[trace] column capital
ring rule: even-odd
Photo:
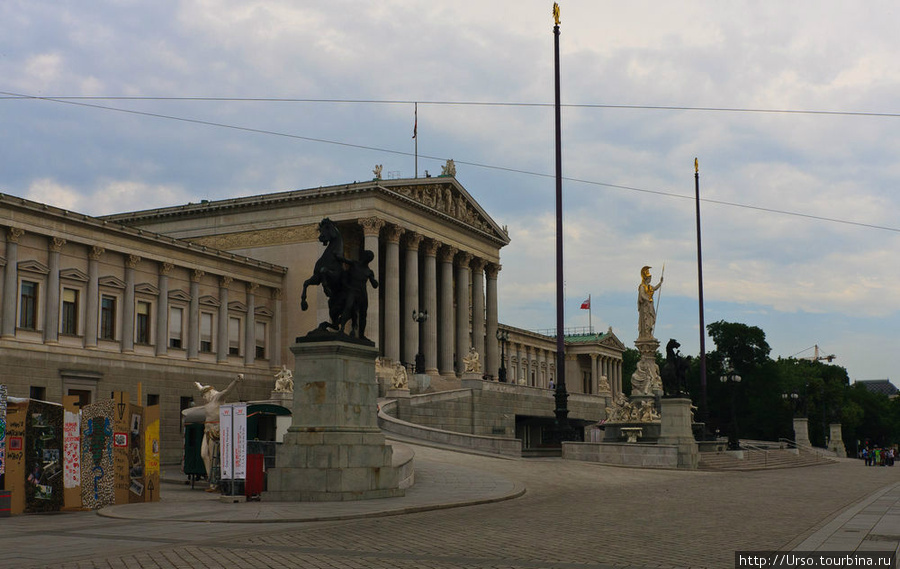
[[[563,356],[565,357],[565,361],[573,361],[577,360],[577,354],[573,354],[567,353]]]
[[[399,243],[401,237],[405,231],[405,229],[399,226],[395,225],[389,225],[386,229],[386,236],[387,242],[392,243]]]
[[[596,361],[597,357],[598,359],[598,354],[594,353],[590,353],[589,355],[592,361]]]
[[[49,251],[59,253],[64,245],[68,242],[65,239],[57,237],[52,237],[49,242]]]
[[[104,248],[100,246],[93,246],[90,251],[89,255],[90,259],[97,261],[100,259],[105,252]]]
[[[141,257],[136,255],[128,255],[126,258],[125,265],[127,268],[134,269],[141,260]]]
[[[486,272],[487,278],[492,279],[497,279],[499,273],[502,268],[501,264],[491,263],[487,263],[485,270]]]
[[[256,290],[260,285],[257,283],[250,282],[246,283],[246,292],[249,294],[254,294]]]
[[[191,277],[191,281],[199,283],[201,279],[205,276],[205,271],[198,269],[194,269],[192,272]]]
[[[271,292],[271,298],[278,301],[283,300],[283,290],[280,288],[274,288]]]
[[[458,253],[458,249],[451,246],[447,245],[440,249],[440,261],[447,263],[452,263],[456,254]]]
[[[233,281],[233,277],[227,276],[223,276],[221,277],[220,278],[220,283],[219,283],[221,287],[228,287]]]
[[[159,266],[159,271],[160,275],[164,275],[165,276],[169,274],[174,268],[174,264],[167,262],[162,262]]]
[[[460,251],[456,257],[457,266],[465,268],[469,268],[469,266],[474,256],[470,252]]]
[[[417,251],[420,245],[424,239],[424,236],[420,234],[412,232],[408,232],[406,235],[406,245],[408,250],[412,250]]]
[[[362,227],[365,236],[378,236],[381,229],[385,226],[386,222],[383,220],[373,216],[374,217],[362,218],[357,221]]]
[[[19,228],[15,227],[8,227],[7,232],[7,242],[19,244],[19,240],[25,233],[24,229]]]
[[[432,239],[430,239],[424,243],[424,251],[427,256],[436,256],[437,252],[443,244],[439,241]]]
[[[476,272],[482,272],[487,264],[487,261],[481,258],[474,257],[472,261],[472,269]]]

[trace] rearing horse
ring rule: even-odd
[[[343,327],[340,321],[344,304],[342,297],[345,293],[342,281],[344,273],[343,258],[343,239],[335,223],[328,218],[324,218],[318,225],[319,235],[318,239],[327,247],[319,259],[315,263],[313,275],[303,283],[301,298],[301,307],[304,311],[308,309],[307,294],[307,288],[311,285],[321,285],[324,293],[328,298],[329,314],[332,322],[321,322],[318,328],[324,330],[329,327],[340,331]]]

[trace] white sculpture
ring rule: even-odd
[[[469,348],[468,355],[463,358],[464,366],[464,373],[480,373],[481,369],[480,356],[473,346]]]
[[[286,393],[293,393],[294,388],[293,375],[292,371],[285,366],[283,366],[281,370],[275,374],[275,392]]]
[[[455,177],[456,173],[456,169],[455,164],[453,159],[448,159],[445,164],[442,168],[441,176],[446,176]]]
[[[632,395],[653,395],[655,390],[661,389],[661,379],[658,366],[655,361],[648,358],[643,357],[637,363],[636,370],[632,376]]]
[[[601,393],[610,392],[611,388],[608,379],[607,375],[601,375],[598,384],[598,392]]]
[[[656,319],[656,308],[653,302],[653,295],[662,285],[664,277],[661,277],[659,282],[655,287],[651,283],[650,266],[644,266],[641,270],[641,282],[638,287],[639,336],[638,339],[653,339]]]
[[[392,389],[408,389],[408,374],[405,366],[399,362],[395,362],[394,367],[393,374],[391,378],[391,383]]]
[[[201,454],[211,486],[206,491],[211,492],[217,490],[212,481],[213,444],[218,441],[220,436],[219,417],[219,409],[221,404],[225,399],[244,378],[244,374],[238,374],[236,379],[231,382],[223,391],[218,391],[211,385],[203,385],[196,381],[195,384],[207,403],[203,407],[205,415],[205,423],[204,436],[201,447]]]
[[[382,178],[382,172],[383,166],[380,164],[374,166],[373,173],[375,177],[374,180],[381,180]]]

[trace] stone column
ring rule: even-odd
[[[441,289],[441,295],[439,299],[439,306],[438,319],[440,323],[440,332],[439,369],[440,374],[444,376],[454,376],[454,333],[453,294],[453,260],[457,252],[457,248],[449,247],[443,247],[440,251],[440,257],[441,265],[440,269]]]
[[[2,319],[2,337],[14,337],[16,330],[16,301],[18,293],[18,281],[17,274],[18,256],[17,252],[19,240],[24,233],[24,229],[9,227],[7,231],[6,254],[6,265],[4,275],[3,306]]]
[[[260,286],[256,283],[246,283],[247,316],[245,322],[245,336],[244,365],[252,365],[255,361],[255,350],[256,344],[255,331],[255,290]]]
[[[125,259],[125,284],[123,314],[122,339],[121,348],[123,352],[134,352],[134,346],[135,303],[135,269],[141,258],[135,255],[128,255]]]
[[[96,347],[98,342],[99,291],[99,260],[105,251],[101,246],[93,246],[89,252],[88,269],[87,298],[85,304],[85,318],[84,343],[85,347]]]
[[[492,263],[487,265],[486,270],[486,330],[485,334],[486,350],[485,358],[487,369],[489,374],[496,377],[499,372],[499,346],[496,337],[498,329],[498,303],[497,280],[500,266]]]
[[[191,272],[190,295],[187,336],[186,341],[188,359],[199,359],[199,285],[200,281],[205,274],[202,270],[196,269]]]
[[[516,369],[515,367],[514,373],[510,379],[510,383],[518,384],[520,380],[523,376],[522,369],[521,344],[516,342],[515,347]]]
[[[217,328],[217,362],[227,362],[229,351],[228,322],[229,287],[234,278],[227,276],[221,276],[219,286],[219,306]]]
[[[794,417],[793,420],[794,440],[799,445],[807,447],[812,447],[811,443],[809,439],[808,430],[808,418],[804,417]]]
[[[532,364],[533,350],[532,346],[524,346],[525,350],[526,365],[525,366],[525,385],[532,386],[534,385],[532,374],[533,374],[533,366]]]
[[[599,382],[598,359],[598,354],[590,354],[591,362],[591,378],[590,385],[591,383],[591,388],[590,392],[593,394],[599,393]]]
[[[484,270],[486,263],[483,259],[475,258],[472,264],[472,343],[481,358],[482,364],[486,363],[485,342],[485,303],[484,280]]]
[[[279,368],[282,366],[282,345],[283,341],[282,326],[282,310],[283,294],[281,288],[276,288],[271,291],[272,298],[274,303],[273,329],[271,332],[272,340],[270,362],[270,367]],[[377,309],[377,295],[376,297],[376,311]]]
[[[438,321],[437,300],[437,280],[436,257],[437,251],[442,245],[439,241],[431,240],[425,244],[424,253],[424,305],[429,317],[424,323],[424,338],[423,338],[426,373],[432,375],[436,375],[438,371],[437,330]]]
[[[419,285],[418,250],[423,238],[422,234],[408,233],[406,239],[406,262],[403,287],[404,293],[403,313],[401,315],[401,320],[404,324],[404,340],[402,357],[404,362],[411,363],[415,361],[415,356],[418,351],[419,331],[419,325],[411,320],[413,311],[419,311],[424,309],[419,300]]]
[[[64,239],[54,237],[49,239],[48,265],[49,269],[47,285],[46,304],[44,330],[44,342],[58,343],[59,328],[60,288],[59,272],[60,252],[62,247],[67,241]]]
[[[577,365],[577,354],[565,354],[565,379],[568,393],[579,392],[583,392],[583,389],[580,384],[580,369]],[[578,386],[577,391],[572,387]]]
[[[374,256],[369,266],[376,275],[376,279],[381,286],[383,277],[379,272],[380,263],[379,258],[379,237],[381,229],[385,226],[385,221],[375,217],[370,217],[357,220],[363,229],[364,239],[364,250],[372,251]],[[365,336],[374,342],[376,347],[381,347],[380,330],[380,312],[379,291],[367,285],[368,307]]]
[[[399,264],[399,240],[405,230],[398,226],[388,226],[386,232],[385,256],[386,254],[385,273],[383,281],[385,301],[384,330],[384,356],[394,362],[400,362],[400,287]]]
[[[157,309],[157,315],[156,356],[167,355],[168,333],[168,276],[174,267],[172,263],[163,262],[159,264],[158,283],[159,295]]]
[[[464,359],[467,355],[470,347],[469,322],[469,295],[470,273],[469,265],[473,256],[466,252],[460,252],[457,257],[456,295],[457,299],[456,316],[456,371],[461,374],[465,368]]]

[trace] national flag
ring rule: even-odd
[[[414,132],[412,137],[413,139],[417,138],[417,104],[416,102],[414,114],[415,118],[414,123]]]
[[[589,294],[589,298],[582,302],[580,308],[590,310],[591,306],[591,298]]]

